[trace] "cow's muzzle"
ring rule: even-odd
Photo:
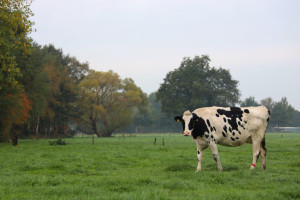
[[[186,131],[184,131],[183,134],[183,136],[190,136],[191,135],[190,132]]]

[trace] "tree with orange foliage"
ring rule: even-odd
[[[9,94],[3,98],[6,99],[6,109],[2,111],[6,114],[4,119],[0,122],[1,128],[0,141],[5,142],[5,141],[9,142],[9,136],[13,125],[20,125],[24,124],[29,117],[29,112],[32,108],[31,103],[26,94],[22,93],[19,93],[15,94]]]
[[[148,104],[148,100],[147,96],[140,88],[136,86],[133,80],[128,78],[124,80],[120,79],[119,75],[111,70],[107,72],[99,72],[91,70],[90,74],[86,76],[84,80],[79,83],[79,98],[78,105],[82,110],[83,114],[82,114],[79,126],[80,130],[84,131],[87,133],[93,133],[100,137],[108,137],[112,135],[112,133],[128,126],[132,122],[133,114],[142,111]]]

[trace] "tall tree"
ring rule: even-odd
[[[247,98],[243,101],[242,101],[240,105],[243,107],[257,106],[261,105],[254,99],[256,98],[251,96]]]
[[[33,23],[28,19],[33,15],[29,7],[32,1],[22,0],[0,0],[0,22],[1,26],[0,37],[0,90],[1,90],[5,87],[14,87],[18,85],[16,78],[21,75],[20,69],[18,67],[16,61],[16,53],[21,51],[24,57],[29,54],[31,38],[27,36],[32,32],[32,28]]]
[[[23,102],[28,103],[27,108],[30,108],[30,101],[26,100],[27,96],[24,92],[24,88],[17,80],[22,74],[17,64],[16,58],[19,56],[25,57],[29,54],[31,45],[31,39],[27,36],[31,33],[33,24],[29,19],[32,13],[29,7],[32,1],[22,0],[1,0],[0,5],[0,76],[0,142],[8,141],[10,130],[13,124],[18,124],[20,119],[18,117],[25,119],[24,116],[18,114],[20,110],[20,105],[24,105]],[[26,111],[22,113],[26,116]]]
[[[40,117],[44,116],[48,101],[50,89],[49,80],[48,76],[45,70],[45,66],[47,54],[39,45],[33,44],[32,50],[29,56],[25,59],[21,57],[18,57],[17,60],[18,65],[22,73],[22,76],[18,78],[18,81],[24,86],[24,90],[32,104],[32,109],[30,112],[30,117],[22,129],[22,133],[27,136],[34,133],[38,136],[39,125]]]
[[[162,105],[162,111],[171,114],[181,113],[188,109],[192,110],[199,107],[212,106],[230,106],[234,105],[238,102],[240,94],[237,87],[238,81],[232,79],[230,72],[227,69],[210,67],[209,63],[210,61],[209,57],[203,54],[201,57],[197,56],[192,59],[190,58],[184,58],[179,68],[172,71],[167,74],[157,93],[157,97]]]
[[[270,123],[277,126],[279,130],[279,127],[284,127],[288,126],[292,122],[294,111],[295,110],[288,102],[286,97],[283,97],[280,102],[275,103],[273,110],[272,109],[272,114],[271,118]]]
[[[265,106],[267,108],[271,111],[272,111],[275,103],[271,97],[267,97],[267,98],[261,100],[261,105]]]
[[[84,115],[82,117],[80,126],[81,130],[85,130],[85,132],[97,134],[98,137],[109,136],[115,131],[121,128],[127,127],[132,120],[133,114],[133,109],[143,110],[148,103],[146,95],[142,91],[142,90],[135,85],[132,79],[127,79],[121,80],[117,74],[111,71],[105,72],[101,72],[91,71],[91,73],[85,77],[85,79],[78,84],[80,99],[79,107],[83,110]]]

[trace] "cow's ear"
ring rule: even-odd
[[[193,118],[196,122],[197,120],[198,122],[199,118],[194,112],[193,114]]]
[[[182,116],[175,116],[174,119],[177,123],[178,122],[182,121]]]

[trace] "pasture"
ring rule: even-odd
[[[147,134],[121,138],[117,136],[109,138],[95,138],[94,146],[90,137],[81,138],[81,137],[66,139],[67,145],[59,145],[53,146],[49,145],[49,140],[20,140],[18,146],[14,147],[10,144],[0,144],[0,199],[127,199],[227,199],[300,199],[300,134],[286,134],[267,133],[266,141],[267,153],[267,168],[264,172],[261,168],[260,158],[254,171],[249,170],[252,160],[252,146],[248,144],[238,147],[227,147],[219,146],[220,159],[224,169],[223,173],[219,172],[215,162],[212,157],[210,149],[205,150],[203,159],[201,172],[195,173],[197,163],[195,143],[192,141],[192,137],[184,137],[179,134]],[[156,145],[153,144],[155,136],[157,140]],[[161,145],[163,137],[165,145]]]

